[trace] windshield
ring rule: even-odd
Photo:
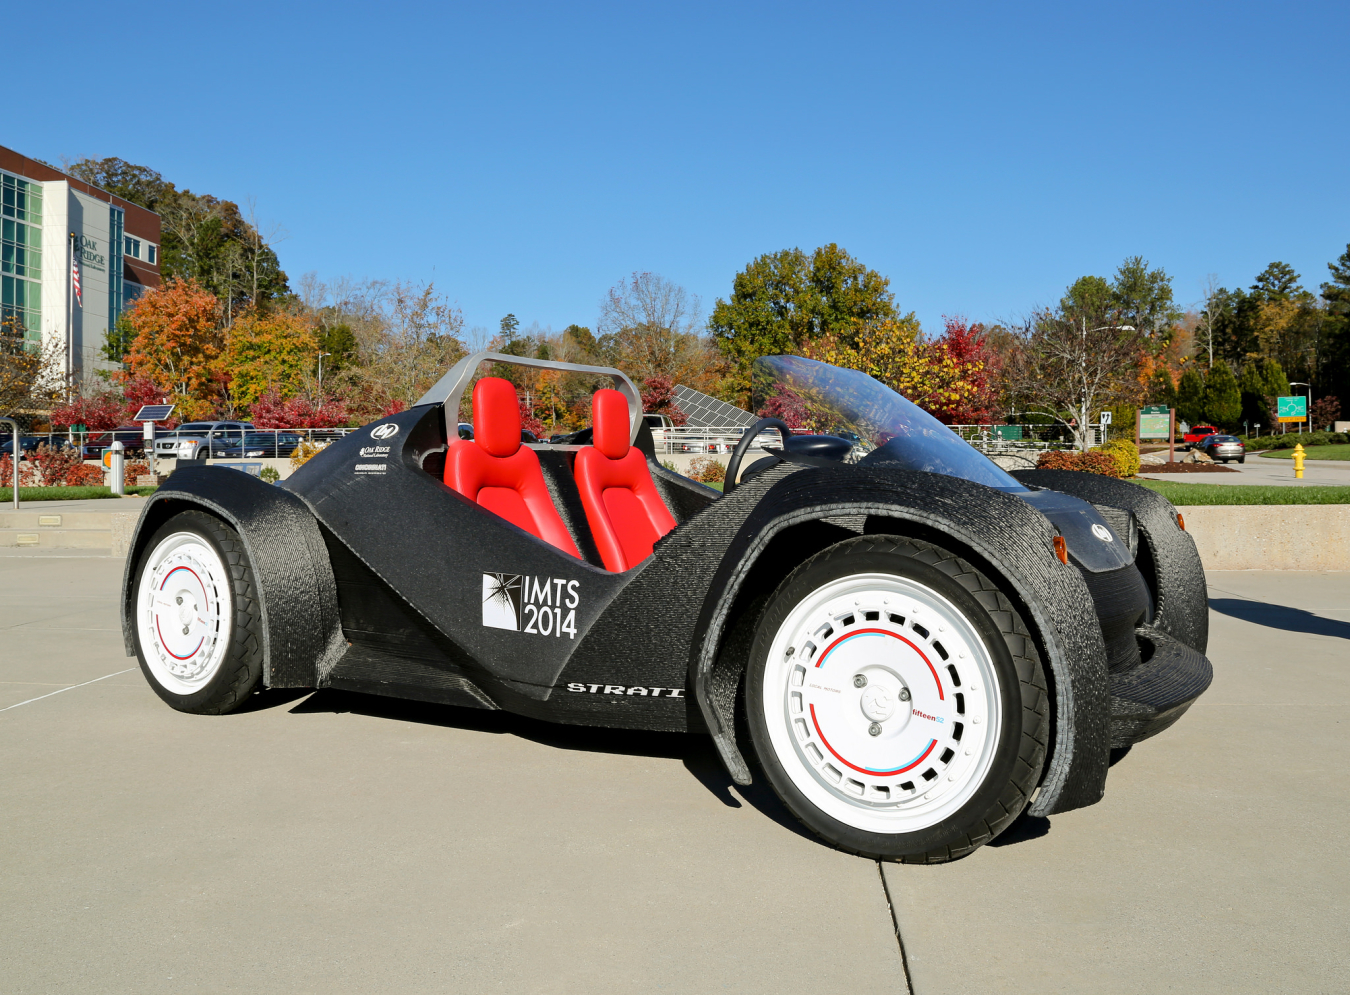
[[[753,407],[763,415],[781,418],[791,427],[812,433],[834,435],[854,442],[860,465],[886,464],[962,478],[1005,491],[1024,491],[1022,484],[932,416],[879,381],[863,373],[795,356],[773,356],[756,359],[752,371]]]

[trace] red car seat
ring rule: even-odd
[[[513,384],[501,378],[487,377],[477,382],[472,395],[474,440],[453,440],[448,446],[443,480],[445,484],[479,505],[550,544],[580,559],[580,553],[558,514],[544,480],[537,455],[533,450],[522,446],[519,403]]]
[[[628,402],[618,390],[602,389],[593,395],[593,447],[578,451],[575,467],[575,477],[590,527],[605,567],[614,573],[627,570],[651,555],[654,543],[677,525],[650,477],[643,452],[631,447]]]

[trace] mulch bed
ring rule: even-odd
[[[1205,473],[1235,473],[1239,471],[1232,467],[1225,465],[1210,463],[1192,463],[1173,462],[1157,464],[1141,464],[1139,474],[1182,474]]]

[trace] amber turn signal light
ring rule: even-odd
[[[1067,565],[1068,561],[1067,545],[1064,539],[1061,535],[1056,535],[1053,539],[1054,550],[1057,557],[1061,563]]]
[[[1177,523],[1180,529],[1184,531],[1186,528],[1184,518],[1182,514],[1178,512],[1177,517]]]

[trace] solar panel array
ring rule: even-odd
[[[754,415],[726,402],[682,385],[676,385],[675,392],[677,404],[687,417],[689,426],[700,427],[751,426],[757,419]]]

